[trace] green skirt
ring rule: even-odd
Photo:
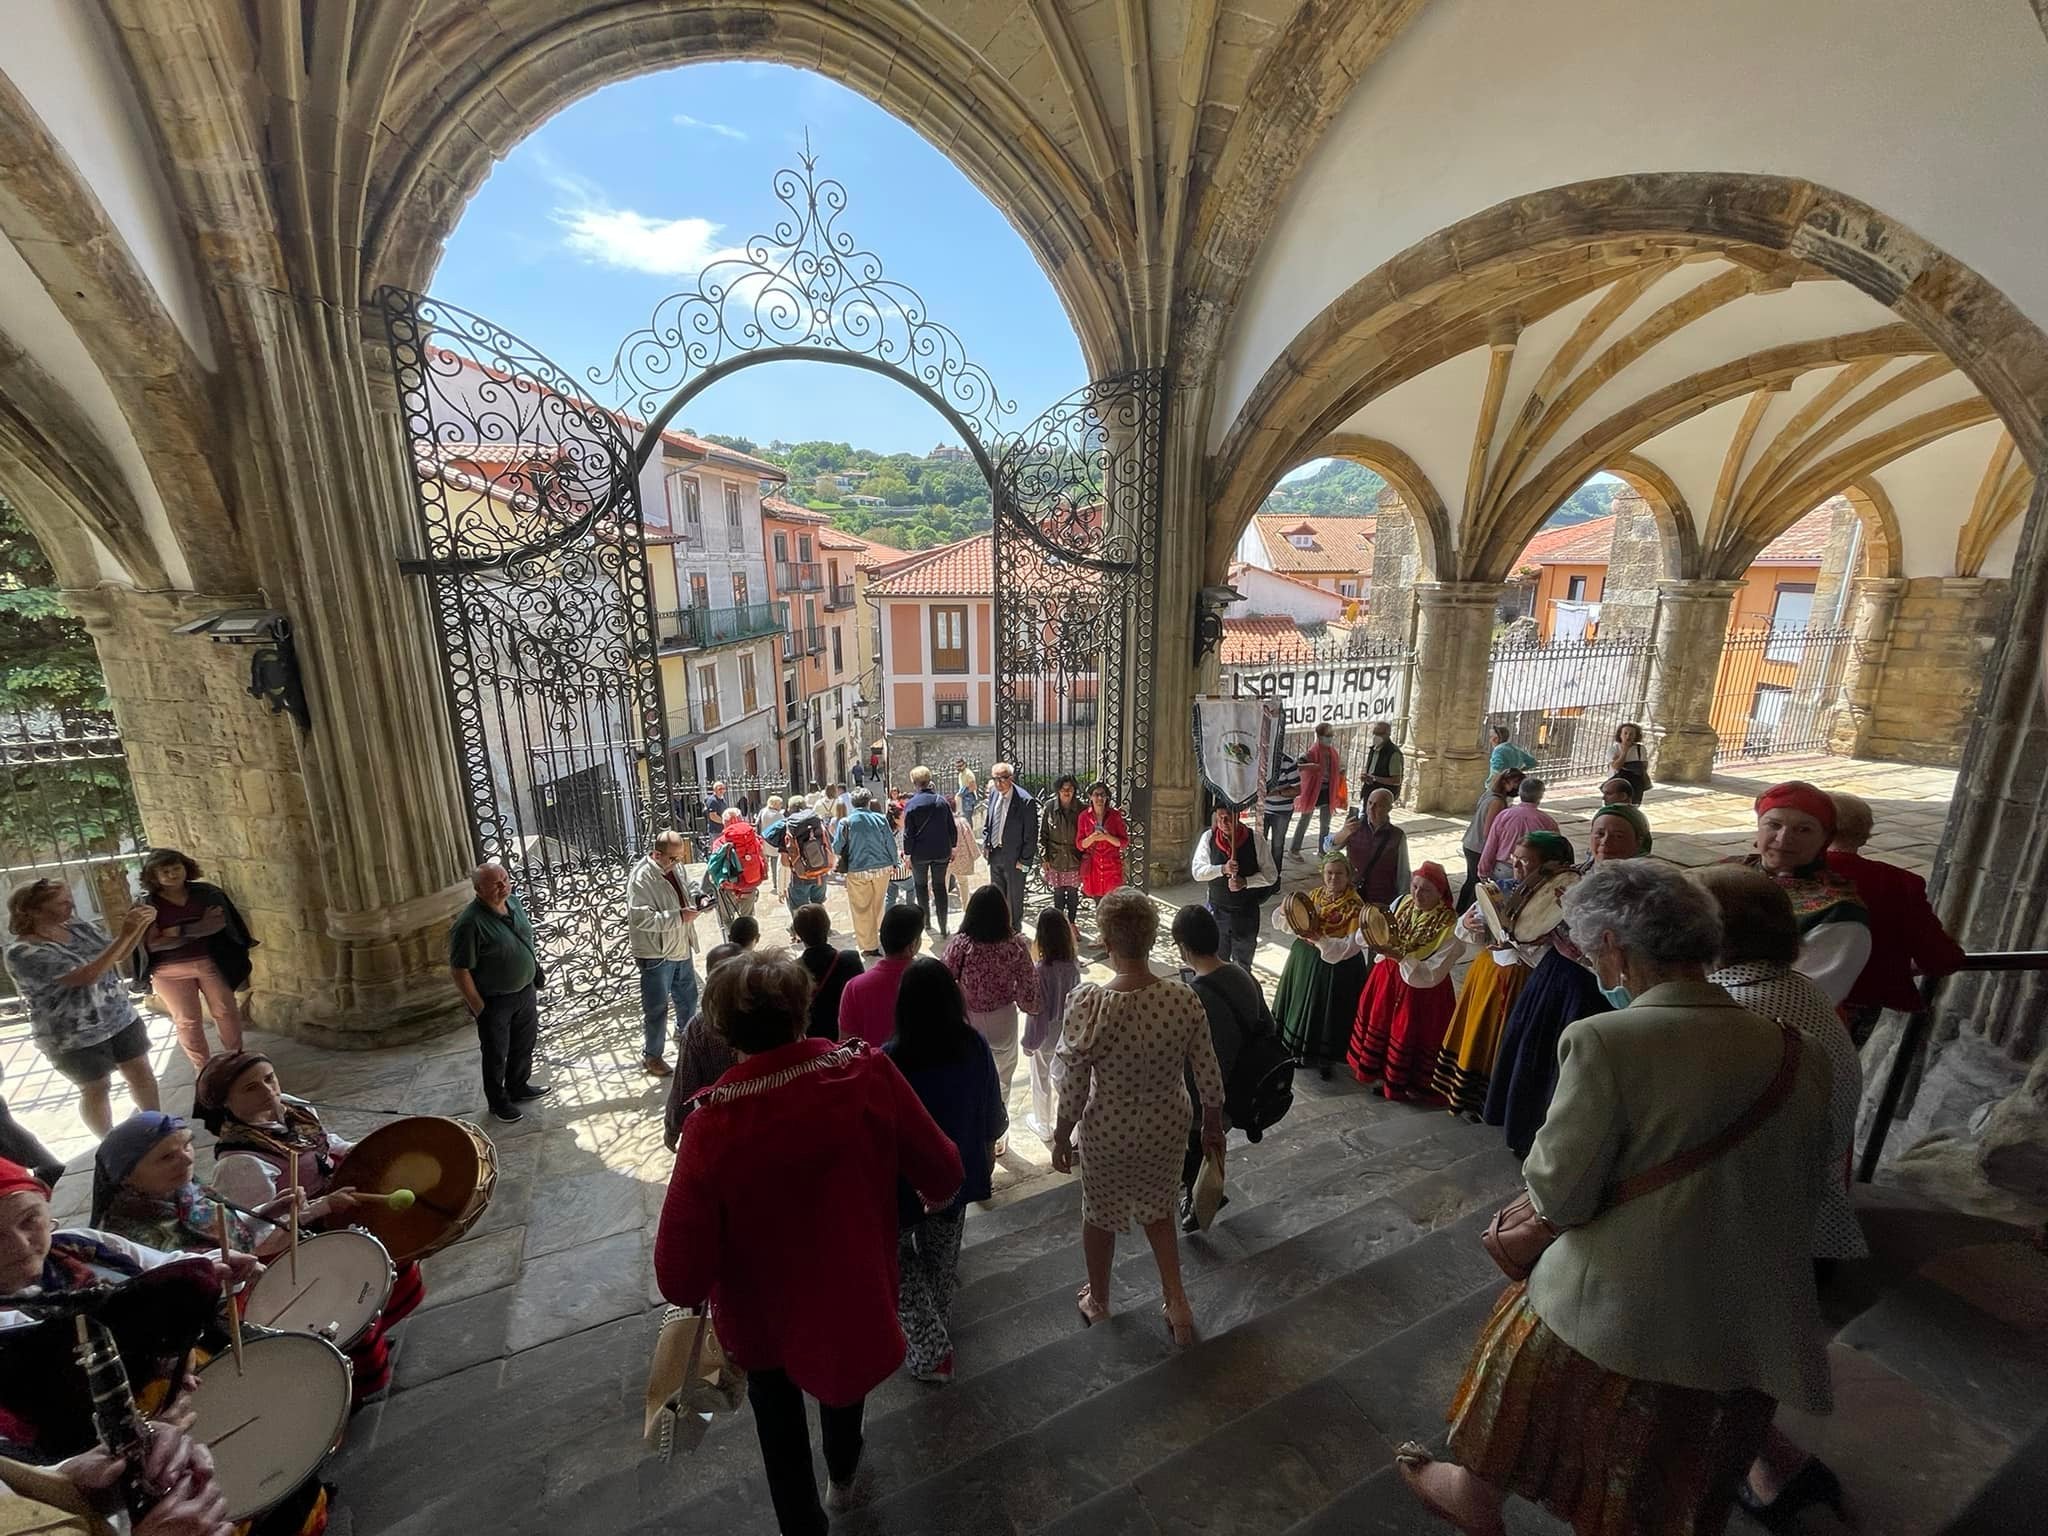
[[[1298,937],[1293,941],[1274,1002],[1274,1012],[1284,1042],[1292,1053],[1313,1066],[1342,1062],[1368,970],[1363,955],[1354,955],[1333,965],[1323,961],[1317,946]]]

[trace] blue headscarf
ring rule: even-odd
[[[91,1223],[96,1228],[100,1226],[114,1197],[141,1161],[165,1138],[186,1128],[186,1122],[179,1117],[158,1111],[141,1110],[135,1113],[111,1130],[98,1147],[95,1158]]]

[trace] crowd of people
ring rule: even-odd
[[[1549,1247],[1499,1298],[1450,1405],[1448,1449],[1403,1445],[1401,1474],[1429,1509],[1469,1533],[1499,1533],[1508,1494],[1541,1501],[1585,1533],[1718,1531],[1737,1501],[1782,1529],[1808,1504],[1843,1500],[1835,1475],[1771,1424],[1778,1402],[1819,1410],[1831,1396],[1817,1286],[1865,1249],[1846,1181],[1861,1075],[1857,1034],[1923,976],[1961,964],[1916,878],[1864,854],[1874,816],[1863,801],[1792,780],[1760,794],[1749,855],[1690,871],[1655,856],[1639,730],[1624,727],[1582,857],[1548,812],[1533,763],[1499,731],[1465,843],[1464,884],[1411,854],[1392,813],[1404,765],[1388,731],[1376,729],[1359,775],[1360,806],[1327,729],[1242,812],[1218,807],[1188,857],[1204,895],[1172,918],[1178,975],[1159,974],[1159,907],[1125,880],[1130,831],[1107,785],[1060,778],[1040,802],[999,762],[984,787],[962,762],[950,794],[921,766],[900,798],[869,789],[721,807],[703,879],[690,878],[686,837],[663,830],[625,880],[626,925],[640,972],[643,1068],[666,1082],[663,1132],[676,1159],[654,1249],[657,1283],[670,1302],[711,1311],[725,1356],[742,1369],[780,1528],[810,1536],[869,1495],[862,1454],[865,1398],[897,1369],[938,1388],[959,1369],[948,1319],[968,1206],[989,1199],[1013,1135],[1027,1131],[1081,1187],[1078,1323],[1112,1315],[1117,1237],[1140,1231],[1155,1263],[1165,1336],[1186,1346],[1200,1322],[1181,1278],[1179,1242],[1215,1218],[1228,1131],[1263,1129],[1253,1108],[1274,1058],[1498,1129],[1519,1160]],[[145,898],[113,934],[77,916],[66,887],[38,881],[12,894],[6,963],[29,1002],[37,1046],[80,1090],[80,1111],[100,1140],[90,1227],[53,1232],[47,1200],[63,1164],[0,1113],[0,1291],[58,1291],[199,1254],[225,1289],[279,1251],[286,1210],[311,1231],[349,1219],[349,1150],[244,1042],[233,995],[254,941],[229,898],[168,849],[146,862]],[[451,974],[477,1028],[490,1113],[506,1122],[549,1089],[532,1081],[540,965],[531,924],[502,867],[485,864],[449,938]],[[194,1113],[215,1136],[213,1177],[201,1184],[190,1127],[162,1111],[122,965],[150,978],[199,1072]],[[389,1378],[384,1333],[423,1293],[408,1265],[379,1324],[350,1346],[361,1397]],[[203,1447],[171,1479],[187,1530],[215,1530]],[[754,912],[761,887],[786,891],[794,945],[763,944]],[[1278,929],[1288,947],[1272,1001],[1250,967],[1262,933]],[[1316,878],[1282,896],[1281,869],[1317,825]],[[0,1409],[0,1442],[47,1451],[36,1425]],[[842,948],[824,902],[830,883],[845,889],[854,940]],[[827,1487],[816,1486],[805,1397],[816,1399]],[[113,1126],[108,1088],[118,1070],[139,1109]],[[1013,1127],[1008,1104],[1020,1062],[1028,1073],[1030,1114]],[[1035,860],[1047,898],[1028,913],[1023,872]],[[325,1493],[315,1481],[292,1511],[316,1518]],[[1571,1422],[1575,1454],[1556,1454],[1559,1415]]]

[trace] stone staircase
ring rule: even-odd
[[[1294,1536],[1414,1536],[1437,1530],[1396,1480],[1391,1447],[1410,1436],[1441,1443],[1444,1409],[1501,1281],[1477,1242],[1484,1221],[1520,1179],[1496,1131],[1369,1097],[1348,1084],[1307,1081],[1292,1116],[1258,1147],[1232,1147],[1231,1202],[1210,1233],[1183,1240],[1183,1266],[1202,1337],[1190,1350],[1173,1350],[1162,1323],[1150,1254],[1135,1236],[1119,1244],[1115,1317],[1084,1330],[1073,1305],[1083,1274],[1075,1181],[970,1217],[952,1320],[960,1374],[950,1387],[922,1386],[899,1374],[870,1396],[866,1429],[874,1502],[833,1524],[848,1536],[1146,1536],[1206,1531]],[[653,1311],[394,1393],[329,1471],[344,1492],[337,1529],[352,1536],[423,1536],[429,1532],[770,1536],[775,1531],[748,1416],[719,1423],[696,1452],[665,1467],[642,1452],[637,1438]],[[1907,1536],[1937,1529],[1927,1510],[1957,1510],[2025,1431],[1981,1425],[1991,1390],[1955,1361],[2048,1359],[2048,1325],[2029,1312],[1999,1321],[2017,1336],[1983,1343],[1974,1317],[1940,1309],[1932,1347],[1918,1343],[1911,1289],[1872,1278],[1836,1351],[1843,1411],[1825,1451],[1854,1488],[1859,1402],[1878,1404],[1890,1422],[1866,1434],[1873,1460],[1898,1464],[1884,1437],[1920,1433],[1977,1442],[1905,1493],[1886,1489],[1891,1517],[1863,1529]],[[1565,1530],[1542,1512],[1511,1502],[1509,1527],[1520,1536]],[[1892,1345],[1863,1355],[1854,1333],[1882,1333],[1891,1318]],[[1949,1390],[1916,1380],[1946,1372],[1969,1377]],[[1957,1332],[1980,1342],[1959,1358]]]

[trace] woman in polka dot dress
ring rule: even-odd
[[[1153,976],[1147,960],[1158,929],[1157,911],[1141,892],[1127,887],[1104,895],[1098,910],[1101,936],[1116,974],[1108,984],[1083,983],[1069,996],[1059,1053],[1057,1128],[1051,1155],[1056,1171],[1071,1172],[1078,1158],[1082,1178],[1083,1246],[1089,1282],[1077,1296],[1084,1325],[1109,1315],[1112,1261],[1118,1233],[1141,1226],[1159,1267],[1166,1324],[1176,1345],[1193,1341],[1193,1318],[1180,1276],[1175,1219],[1191,1109],[1184,1079],[1190,1071],[1202,1102],[1204,1146],[1220,1157],[1224,1146],[1223,1085],[1203,1006],[1191,988]]]

